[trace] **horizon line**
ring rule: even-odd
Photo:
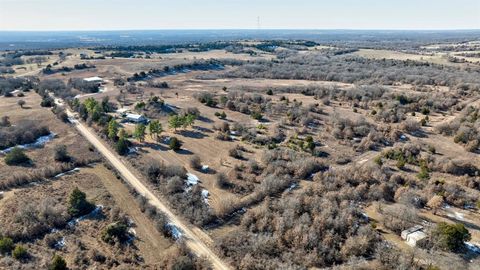
[[[140,31],[480,31],[480,28],[263,28],[259,29],[253,28],[153,28],[151,29],[147,28],[143,29],[133,28],[131,29],[40,29],[36,30],[22,29],[8,29],[4,30],[0,29],[0,32],[110,32],[133,31],[131,32]]]

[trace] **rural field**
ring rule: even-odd
[[[436,38],[404,36],[384,42],[332,39],[325,42],[299,39],[254,39],[184,43],[172,45],[139,45],[69,46],[62,49],[5,50],[0,55],[0,269],[65,269],[51,267],[65,265],[73,269],[480,269],[480,36]]]

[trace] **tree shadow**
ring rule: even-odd
[[[465,225],[465,227],[467,227],[474,230],[480,230],[480,226],[473,223],[467,221],[454,218],[444,214],[442,214],[442,217],[446,218],[456,223],[461,223]]]
[[[202,122],[209,123],[213,123],[214,121],[209,118],[202,116],[200,116],[196,119]]]
[[[192,127],[200,132],[209,133],[213,133],[213,130],[208,128],[198,126],[194,126]]]
[[[269,119],[263,118],[259,120],[256,120],[260,123],[270,123],[271,121]]]
[[[144,143],[144,146],[150,148],[154,150],[162,151],[166,151],[170,149],[162,144],[158,143]]]
[[[214,175],[218,172],[216,170],[210,167],[209,168],[204,170],[205,169],[201,169],[197,171],[201,173],[203,174],[207,174]]]
[[[185,149],[179,149],[181,150],[176,150],[175,152],[182,155],[193,155],[193,152],[190,151]]]
[[[428,133],[423,130],[418,130],[416,131],[410,132],[409,134],[415,137],[420,138],[426,138],[428,137]]]
[[[180,131],[179,134],[185,137],[199,139],[201,139],[207,137],[203,133],[195,131],[183,130],[184,131]]]

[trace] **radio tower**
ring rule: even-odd
[[[257,30],[260,30],[261,28],[260,20],[260,16],[257,16]]]

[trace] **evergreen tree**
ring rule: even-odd
[[[72,192],[69,197],[69,206],[68,210],[69,214],[70,214],[75,217],[87,214],[91,212],[95,207],[94,205],[86,200],[86,195],[85,193],[81,191],[76,187]]]
[[[52,259],[51,266],[50,264],[49,270],[66,270],[67,268],[67,264],[65,260],[60,256],[56,254],[55,254],[53,258]]]
[[[181,117],[177,115],[174,115],[170,117],[168,123],[169,121],[169,127],[174,129],[175,131],[180,127],[183,125]]]
[[[112,140],[116,140],[118,132],[118,123],[113,119],[111,119],[108,125],[108,137]]]
[[[143,124],[137,124],[135,128],[134,134],[133,134],[135,138],[141,142],[143,142],[145,138],[146,128],[147,127]]]
[[[148,127],[150,132],[151,137],[153,138],[155,136],[156,140],[162,131],[163,133],[163,128],[161,124],[158,120],[155,120],[150,122]]]

